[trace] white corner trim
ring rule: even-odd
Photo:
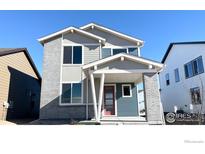
[[[128,97],[132,97],[132,89],[131,84],[122,84],[122,96],[123,98]],[[124,87],[127,86],[128,86],[130,90],[130,95],[129,96],[125,96],[124,93]]]

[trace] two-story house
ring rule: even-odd
[[[204,115],[205,109],[204,103],[205,91],[205,78],[204,69],[205,61],[204,63],[205,55],[205,42],[178,42],[174,43],[171,43],[168,48],[162,60],[162,62],[164,65],[163,71],[160,72],[160,77],[161,97],[162,105],[163,103],[164,112],[176,112],[180,109],[180,112],[195,113],[203,113]]]
[[[92,119],[98,123],[109,122],[145,122],[155,124],[162,124],[162,115],[160,97],[158,86],[158,76],[157,72],[160,71],[163,65],[158,62],[143,58],[140,55],[140,50],[144,44],[142,40],[129,36],[94,23],[89,24],[79,28],[73,27],[69,27],[41,38],[37,40],[43,45],[44,50],[43,68],[40,113],[40,119]],[[143,83],[145,100],[146,116],[144,117],[139,115],[138,98],[138,85]]]

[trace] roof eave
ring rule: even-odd
[[[43,45],[45,41],[59,35],[62,35],[71,30],[73,30],[88,36],[101,41],[103,43],[107,42],[105,41],[107,40],[103,38],[98,36],[82,30],[75,27],[69,27],[67,28],[62,30],[49,35],[45,36],[41,38],[37,39],[38,41],[39,42]]]
[[[82,26],[79,28],[84,30],[87,29],[92,26],[96,26],[96,27],[104,30],[119,36],[129,40],[132,41],[136,42],[136,43],[140,45],[138,46],[143,46],[144,45],[144,41],[133,37],[127,35],[113,30],[105,27],[103,26],[98,25],[94,23],[91,23],[84,26]]]
[[[133,57],[132,55],[128,55],[123,53],[121,53],[110,57],[106,57],[108,58],[97,60],[99,61],[92,62],[83,66],[82,69],[85,70],[90,68],[96,65],[104,64],[105,63],[116,59],[120,57],[124,56],[129,59],[133,60],[137,60],[138,58],[138,60],[147,64],[151,64],[155,66],[160,70],[163,68],[163,64],[149,60],[143,58],[137,57]]]

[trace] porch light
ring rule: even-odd
[[[91,29],[94,29],[94,25],[93,26],[92,24]]]
[[[151,69],[153,68],[153,65],[149,65],[148,68]]]
[[[73,31],[75,30],[71,29],[71,33],[75,32]]]
[[[94,68],[94,70],[97,70],[97,65],[95,65]]]
[[[121,60],[122,61],[124,61],[124,57],[122,55]]]

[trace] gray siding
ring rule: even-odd
[[[80,66],[63,66],[62,69],[62,82],[77,81],[81,82],[81,79],[82,71]]]
[[[157,74],[149,73],[144,73],[144,80],[145,98],[145,102],[147,113],[147,118],[148,122],[149,122],[153,124],[162,123],[162,117],[160,111],[160,95],[158,87],[158,83],[157,78],[158,80]]]
[[[100,46],[98,45],[95,46],[91,45],[93,46],[85,45],[84,48],[84,64],[86,64],[100,59]]]
[[[85,36],[76,32],[74,33],[70,33],[64,34],[63,39],[63,43],[74,44],[72,43],[83,44],[88,44],[99,43],[98,40],[91,38]]]
[[[99,30],[95,28],[93,29],[89,29],[85,31],[87,31],[94,34],[104,38],[106,39],[106,43],[105,46],[136,46],[136,43],[132,42],[133,41],[128,41],[124,39],[111,34],[111,33],[106,32]]]
[[[131,69],[147,69],[148,67],[149,66],[139,63],[133,62],[129,60],[126,60],[126,57],[124,61],[121,61],[120,59],[113,61],[107,63],[97,67],[99,68],[97,69],[126,69],[124,70]]]
[[[124,83],[117,83],[116,86],[116,91],[117,107],[117,114],[119,117],[128,116],[138,116],[138,109],[137,98],[136,93],[137,95],[137,88],[134,84],[134,83],[131,84],[132,88],[132,97],[124,97],[123,99],[122,94],[122,84]],[[128,84],[130,83],[126,83],[124,84]]]

